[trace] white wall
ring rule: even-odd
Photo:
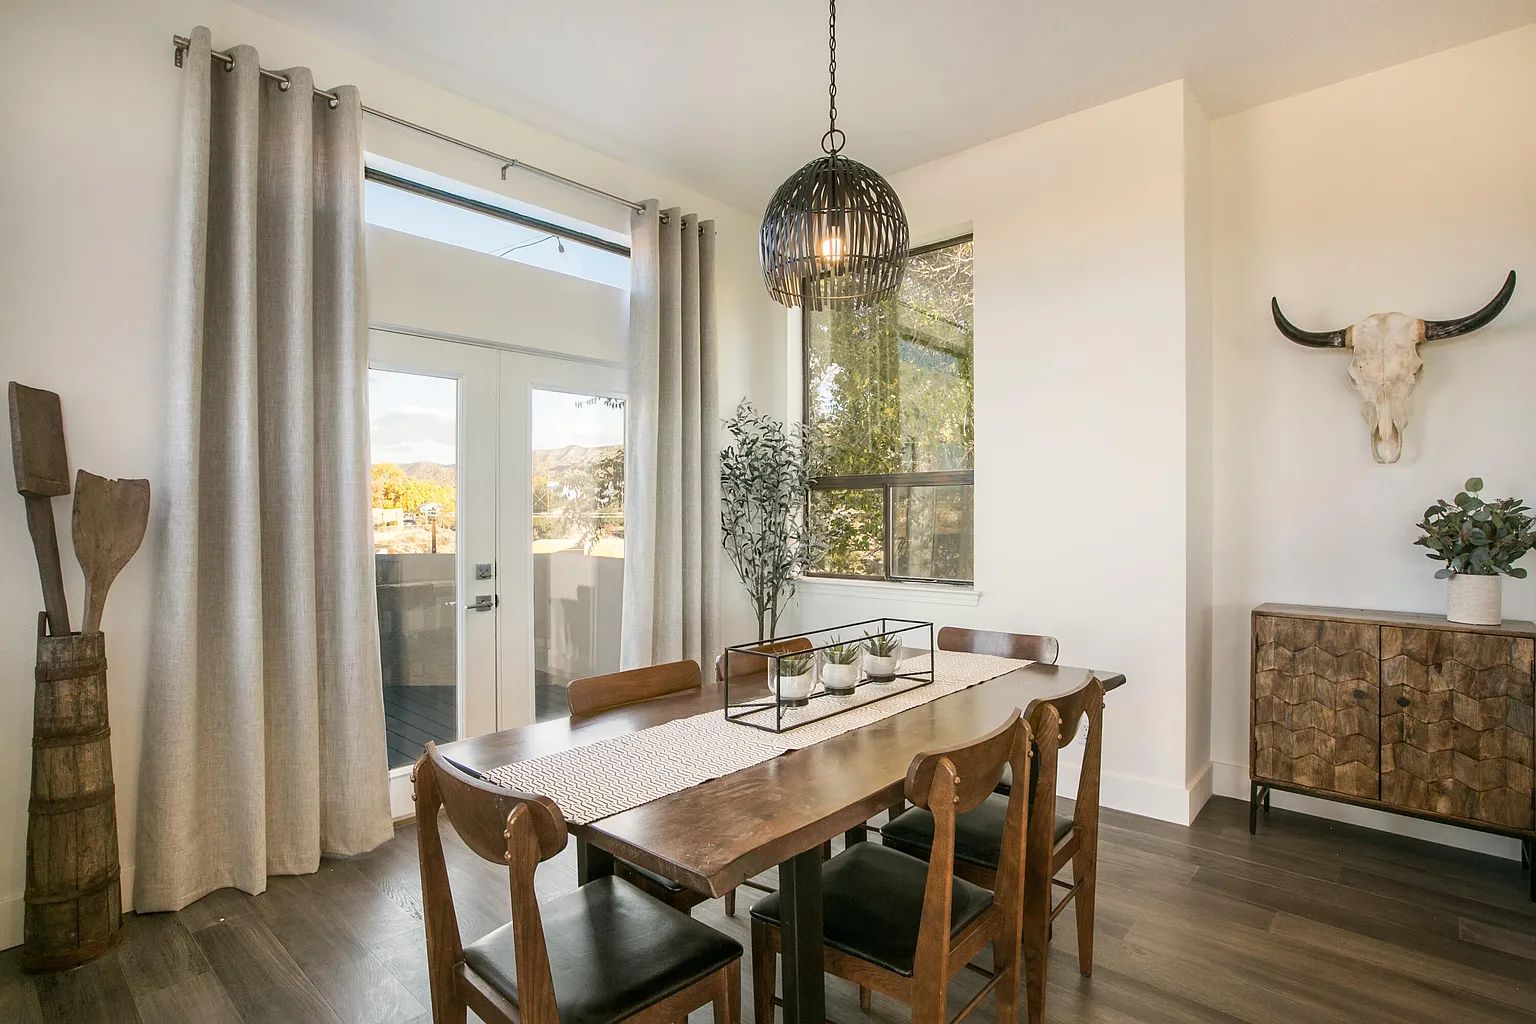
[[[158,476],[160,375],[181,74],[171,62],[170,35],[207,23],[217,46],[253,43],[268,66],[310,65],[321,83],[355,83],[369,104],[627,195],[677,204],[718,220],[722,408],[749,392],[765,407],[782,401],[783,366],[776,347],[781,323],[756,277],[755,218],[636,168],[632,168],[220,0],[56,0],[7,5],[0,41],[0,182],[0,379],[15,379],[61,393],[72,465],[115,476]],[[19,942],[30,752],[34,618],[40,602],[20,500],[0,502],[0,576],[10,582],[0,599],[0,676],[0,898],[0,949]],[[152,572],[158,554],[151,546],[140,553],[114,586],[107,614],[114,755],[126,891],[130,892]],[[373,152],[602,225],[628,230],[623,209],[519,174],[502,184],[494,163],[370,120],[365,141]],[[409,305],[401,280],[374,278],[369,287],[380,311]],[[749,629],[744,605],[727,587],[727,629]],[[78,599],[82,586],[65,534],[66,584]],[[462,332],[504,337],[492,314],[478,314],[486,325]],[[510,325],[524,310],[509,306],[501,323]],[[59,502],[59,522],[67,524],[67,506]],[[605,30],[624,31],[618,19]]]
[[[1186,649],[1191,603],[1203,600],[1208,586],[1188,579],[1191,497],[1200,498],[1203,471],[1189,469],[1207,413],[1188,399],[1190,349],[1203,346],[1204,320],[1190,314],[1188,234],[1203,222],[1200,210],[1186,214],[1186,194],[1199,180],[1187,165],[1186,148],[1201,150],[1205,119],[1180,83],[1173,83],[929,163],[892,177],[920,243],[973,229],[975,238],[976,587],[979,600],[941,590],[925,601],[920,590],[818,581],[804,584],[795,620],[813,627],[880,614],[904,614],[938,623],[1049,633],[1061,638],[1063,663],[1124,671],[1130,684],[1111,698],[1106,719],[1104,798],[1108,804],[1184,823],[1202,801],[1203,770],[1190,770],[1186,717],[1190,686],[1202,690],[1204,653]]]
[[[1414,523],[1433,498],[1453,494],[1468,476],[1481,475],[1492,493],[1536,497],[1536,400],[1536,103],[1536,27],[1529,27],[1217,120],[1212,129],[1215,195],[1215,620],[1212,742],[1219,792],[1247,796],[1249,612],[1258,603],[1273,601],[1443,612],[1443,588],[1415,540]],[[1426,368],[1400,463],[1376,466],[1340,352],[1305,350],[1277,334],[1267,307],[1276,294],[1293,322],[1317,330],[1344,326],[1374,312],[1397,311],[1434,319],[1464,315],[1487,302],[1512,267],[1523,279],[1500,321],[1472,336],[1421,350]],[[1277,794],[1276,802],[1514,856],[1516,842]],[[1536,582],[1505,581],[1505,616],[1528,619],[1536,613]]]

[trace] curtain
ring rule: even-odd
[[[355,88],[343,87],[336,110],[314,94],[309,70],[291,69],[289,90],[261,78],[255,50],[237,46],[232,69],[209,57],[209,32],[199,27],[184,58],[180,182],[176,213],[165,395],[170,408],[163,481],[156,482],[162,544],[141,768],[135,906],[140,911],[175,910],[222,886],[261,893],[268,875],[316,871],[321,854],[366,852],[391,836],[370,520],[360,101]]]
[[[621,664],[628,668],[692,658],[708,673],[718,653],[718,587],[720,554],[719,422],[716,371],[715,224],[673,209],[660,213],[655,200],[633,215],[626,427],[625,563]]]

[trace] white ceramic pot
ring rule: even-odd
[[[824,688],[830,693],[841,695],[852,694],[860,678],[860,667],[858,663],[840,664],[827,662],[822,665],[821,675]]]
[[[1454,622],[1483,625],[1496,625],[1502,623],[1502,577],[1498,575],[1475,575],[1456,573],[1448,579],[1448,595],[1447,618]]]
[[[793,706],[802,706],[807,702],[814,688],[814,675],[810,670],[797,675],[781,675],[776,678],[773,689],[780,701]]]
[[[863,667],[870,680],[877,683],[893,681],[897,665],[897,659],[896,655],[882,656],[871,654],[866,652],[863,656]]]

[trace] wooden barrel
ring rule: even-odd
[[[23,969],[30,971],[54,970],[79,965],[111,949],[120,938],[121,914],[120,871],[107,701],[104,635],[100,632],[53,637],[45,635],[44,617],[39,617],[32,771],[24,913]]]

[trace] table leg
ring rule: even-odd
[[[852,846],[858,843],[867,841],[868,835],[868,829],[867,825],[858,825],[845,832],[845,846]]]
[[[821,851],[818,847],[797,855],[779,866],[782,914],[783,1000],[784,1024],[822,1024],[825,1020],[825,990],[821,877]]]
[[[610,853],[593,846],[582,838],[576,838],[577,872],[579,885],[584,885],[593,880],[614,874],[614,858]]]

